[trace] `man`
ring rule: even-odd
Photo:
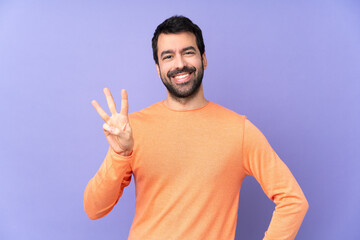
[[[98,171],[86,187],[84,201],[85,210],[91,219],[101,218],[110,212],[121,196],[124,188],[129,184],[133,174],[136,185],[136,210],[128,239],[143,240],[203,240],[233,240],[235,235],[240,187],[245,176],[250,175],[255,177],[269,198],[275,202],[276,207],[264,239],[294,239],[308,208],[308,204],[299,186],[289,170],[272,149],[263,135],[246,117],[239,115],[204,98],[202,80],[207,63],[201,29],[187,18],[180,16],[175,16],[166,20],[156,28],[152,42],[153,51],[157,72],[167,89],[167,99],[128,116],[128,102],[126,90],[121,91],[121,110],[118,114],[110,90],[104,89],[111,116],[104,111],[96,101],[91,102],[105,122],[103,128],[110,147],[103,163]]]

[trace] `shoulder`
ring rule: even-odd
[[[211,111],[215,113],[219,118],[225,118],[229,119],[245,121],[246,118],[247,120],[247,117],[225,107],[213,102],[210,102]]]
[[[206,115],[204,115],[206,123],[211,123],[218,128],[228,132],[235,132],[238,134],[243,132],[245,124],[246,116],[240,114],[236,112],[218,104],[211,102],[210,101]]]

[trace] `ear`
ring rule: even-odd
[[[160,73],[159,65],[157,64],[156,63],[156,68],[158,76],[161,78]]]
[[[207,67],[207,61],[205,51],[202,56],[202,61],[204,69],[204,71]]]

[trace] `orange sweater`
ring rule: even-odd
[[[245,176],[250,175],[255,177],[266,194],[276,205],[270,225],[265,235],[265,240],[278,239],[285,240],[294,239],[308,208],[308,204],[302,191],[289,170],[272,149],[261,132],[244,117],[214,103],[210,102],[202,108],[188,111],[175,111],[167,108],[162,101],[143,110],[130,114],[130,123],[132,127],[135,144],[133,154],[127,158],[118,155],[110,149],[101,167],[86,187],[84,201],[85,210],[91,219],[101,218],[110,212],[121,196],[124,188],[129,184],[133,174],[136,188],[136,210],[129,236],[129,240],[233,240],[235,235],[240,187]]]

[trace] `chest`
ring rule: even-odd
[[[137,133],[135,139],[136,149],[135,153],[136,157],[133,163],[133,171],[135,178],[139,181],[145,180],[150,182],[159,181],[165,182],[195,180],[201,182],[208,183],[222,179],[226,182],[226,178],[241,178],[242,132],[241,128],[230,126],[220,121],[208,122],[210,121],[185,122],[180,119],[165,120],[160,124],[154,123],[143,129],[143,133]]]

